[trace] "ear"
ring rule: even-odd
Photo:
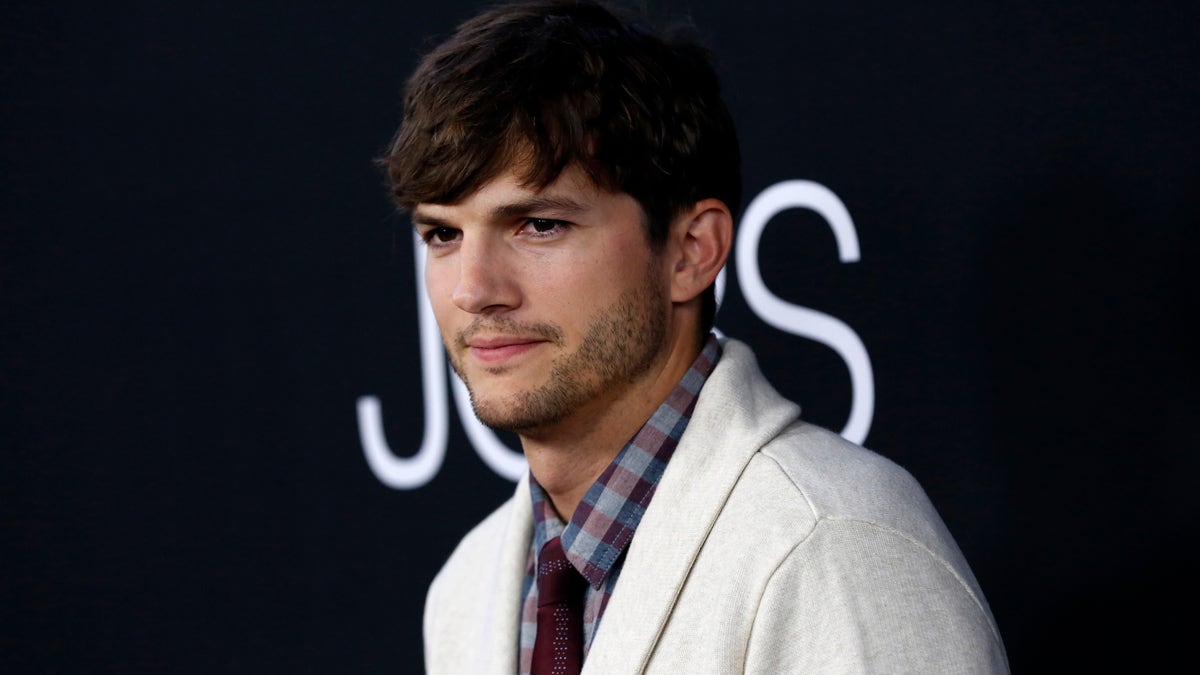
[[[687,302],[697,297],[713,283],[726,261],[732,246],[733,220],[731,212],[725,203],[716,199],[705,199],[696,203],[690,208],[679,214],[672,224],[670,236],[672,268],[671,273],[671,301],[676,302]]]

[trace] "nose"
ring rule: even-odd
[[[512,273],[512,267],[504,256],[503,246],[490,242],[485,238],[478,238],[471,242],[463,241],[457,255],[459,266],[457,283],[452,294],[452,301],[459,308],[474,315],[502,311],[516,307],[519,303],[520,295],[518,285]]]

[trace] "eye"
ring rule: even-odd
[[[529,234],[536,236],[542,236],[554,234],[566,228],[568,224],[564,221],[544,218],[529,218],[524,221],[523,229]]]
[[[434,227],[424,232],[422,235],[423,240],[428,244],[449,243],[454,241],[458,238],[460,234],[459,230],[447,227]]]

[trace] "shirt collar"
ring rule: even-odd
[[[568,523],[564,524],[557,516],[545,492],[530,474],[530,485],[534,522],[534,550],[540,552],[546,541],[561,535],[566,557],[597,591],[631,540],[669,460],[689,421],[700,391],[721,355],[721,347],[716,337],[710,334],[702,350],[678,384],[645,424],[622,449],[587,492]]]

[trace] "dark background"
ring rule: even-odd
[[[423,424],[410,227],[394,213],[373,161],[398,123],[400,90],[428,35],[450,31],[477,3],[218,2],[4,3],[0,23],[3,466],[0,470],[0,666],[7,672],[421,672],[420,617],[425,586],[461,534],[509,493],[512,485],[483,466],[452,411],[450,445],[441,473],[420,490],[393,490],[374,477],[364,459],[354,415],[357,396],[379,395],[391,446],[402,454],[416,448]],[[747,200],[778,181],[808,178],[832,189],[851,211],[862,247],[859,263],[839,264],[831,231],[812,211],[791,210],[774,219],[763,237],[762,275],[775,294],[843,320],[861,336],[874,367],[876,403],[867,445],[902,464],[922,481],[969,559],[993,607],[1016,673],[1132,665],[1153,669],[1191,651],[1197,548],[1197,220],[1198,13],[1193,3],[790,3],[652,2],[658,16],[692,16],[713,50],[743,137]],[[771,379],[816,422],[840,430],[851,400],[846,367],[829,347],[771,328],[748,309],[732,273],[718,327],[756,347]]]

